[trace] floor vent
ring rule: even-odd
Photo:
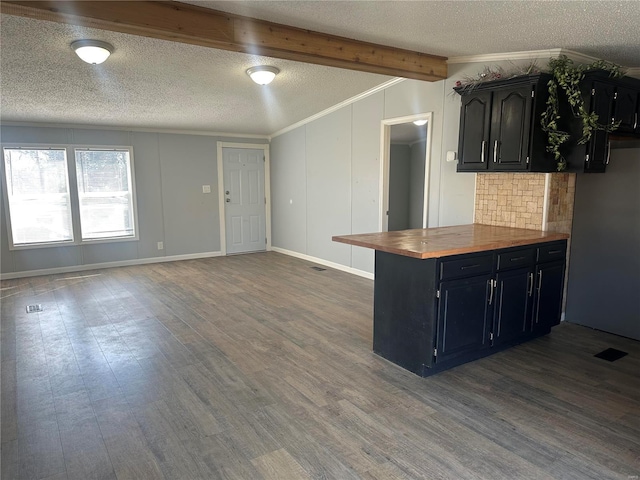
[[[613,348],[609,348],[593,356],[612,362],[622,358],[627,355],[627,352],[621,351]]]
[[[314,266],[312,267],[309,267],[312,269],[318,271],[324,271],[327,269],[325,268]]]
[[[29,313],[42,312],[43,310],[43,308],[41,304],[35,304],[33,305],[27,305],[26,308],[26,312]]]

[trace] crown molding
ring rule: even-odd
[[[66,128],[71,129],[101,130],[114,131],[137,132],[176,134],[207,136],[218,137],[235,138],[254,139],[269,140],[269,135],[245,134],[218,132],[212,132],[196,130],[167,129],[157,128],[130,127],[126,126],[113,126],[89,125],[37,122],[0,121],[0,126],[5,127],[11,126],[20,127]]]
[[[638,78],[640,79],[640,67],[635,67],[631,68],[628,68],[626,72],[626,75],[631,77]]]
[[[352,104],[362,99],[372,95],[392,86],[403,82],[408,79],[398,77],[383,83],[373,88],[341,102],[324,110],[291,125],[275,132],[269,136],[269,140],[295,129],[336,111],[344,107]]]
[[[538,50],[489,54],[452,57],[448,59],[447,63],[452,64],[490,62],[508,61],[519,60],[530,60],[542,58],[553,58],[561,55],[565,55],[572,60],[581,63],[590,63],[599,59],[599,58],[566,49],[556,48],[557,49]]]

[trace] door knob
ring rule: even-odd
[[[230,198],[227,198],[226,201],[228,204],[230,202]]]
[[[226,192],[225,190],[225,194],[228,195],[230,194],[230,191],[227,190]]]

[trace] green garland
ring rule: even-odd
[[[625,75],[621,67],[612,63],[600,60],[590,64],[574,66],[572,60],[568,59],[564,54],[549,61],[549,67],[552,77],[547,84],[549,95],[546,109],[541,116],[541,127],[547,133],[548,139],[547,151],[553,154],[557,164],[557,171],[564,171],[567,166],[566,160],[560,151],[560,147],[570,139],[570,133],[558,129],[558,120],[560,119],[559,108],[558,87],[562,88],[574,116],[582,120],[582,136],[577,142],[582,145],[589,140],[595,130],[614,131],[620,123],[602,125],[598,123],[598,116],[593,112],[589,112],[585,106],[579,85],[584,78],[586,71],[595,70],[601,70],[608,71],[611,77],[616,78]]]

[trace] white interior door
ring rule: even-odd
[[[266,225],[265,168],[264,150],[258,149],[223,147],[223,158],[224,196],[226,250],[228,254],[245,253],[266,250]]]

